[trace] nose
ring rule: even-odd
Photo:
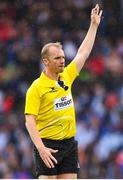
[[[61,58],[60,61],[60,65],[64,66],[65,62],[64,58]]]
[[[62,56],[60,59],[61,64],[62,63],[66,62],[65,61],[65,60]]]

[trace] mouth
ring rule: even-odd
[[[64,68],[64,65],[60,66],[58,67],[60,68]]]

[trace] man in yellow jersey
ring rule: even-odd
[[[92,49],[94,42],[98,26],[99,26],[102,13],[102,10],[100,10],[98,3],[91,12],[91,21],[89,29],[85,38],[78,50],[77,54],[72,62],[65,68],[65,56],[64,52],[60,43],[51,43],[47,44],[42,48],[41,55],[42,60],[45,66],[44,70],[39,78],[34,81],[28,90],[26,96],[25,114],[26,120],[26,127],[34,144],[34,151],[36,171],[37,177],[43,179],[76,179],[78,170],[78,162],[77,143],[74,138],[76,131],[75,113],[74,108],[73,100],[71,92],[71,87],[73,82],[78,75],[90,53]]]

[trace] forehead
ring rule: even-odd
[[[62,48],[53,46],[52,45],[49,49],[49,56],[54,56],[52,57],[60,56],[64,56],[64,52]]]

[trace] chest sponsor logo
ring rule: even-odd
[[[60,110],[65,109],[72,106],[73,104],[71,95],[67,95],[67,96],[62,97],[54,100],[54,109],[56,110]]]

